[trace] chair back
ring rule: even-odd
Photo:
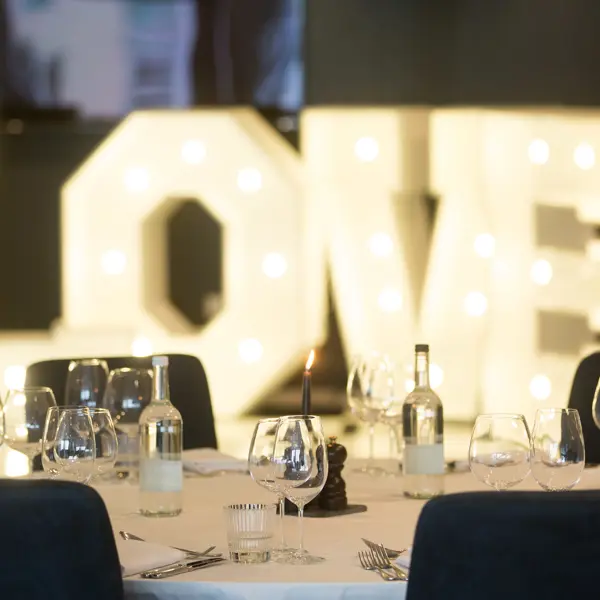
[[[596,352],[584,358],[579,364],[574,377],[570,394],[568,406],[579,410],[585,444],[586,458],[586,464],[600,464],[600,431],[593,420],[592,407],[594,395],[600,376],[600,352]]]
[[[120,564],[112,529],[104,503],[96,491],[88,486],[64,481],[0,479],[0,595],[4,598],[20,598],[31,600],[121,600],[124,596]]]
[[[183,449],[204,447],[217,448],[217,441],[213,414],[207,378],[202,364],[196,356],[169,353],[169,379],[172,404],[181,412],[184,424]],[[26,373],[26,385],[50,387],[54,392],[58,406],[65,404],[65,391],[69,365],[72,360],[82,360],[75,358],[66,358],[37,362],[28,367]],[[152,369],[152,357],[95,357],[106,361],[110,370],[126,367]]]
[[[436,598],[447,600],[514,600],[584,598],[597,586],[596,568],[600,560],[600,490],[561,492],[482,492],[454,494],[433,499],[424,506],[418,521],[411,560],[407,600],[430,600]]]

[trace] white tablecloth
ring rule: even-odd
[[[373,478],[357,474],[346,474],[349,502],[367,504],[369,510],[364,513],[323,519],[305,518],[305,545],[308,550],[327,559],[321,564],[306,566],[295,566],[270,563],[259,565],[243,565],[227,563],[160,581],[154,581],[131,578],[124,579],[126,596],[129,600],[300,600],[404,599],[407,584],[401,582],[385,583],[374,573],[361,570],[356,552],[364,548],[360,538],[365,537],[397,549],[411,545],[416,524],[423,502],[403,498],[401,478]],[[215,544],[220,552],[227,553],[226,535],[221,507],[230,503],[266,501],[271,503],[275,498],[255,484],[247,475],[230,474],[217,477],[185,478],[184,511],[179,517],[159,519],[144,518],[134,513],[137,507],[137,488],[127,483],[97,486],[108,507],[116,536],[119,530],[130,531],[150,541],[199,550]],[[487,489],[469,473],[446,475],[446,493]],[[579,488],[600,488],[600,469],[586,470]],[[297,517],[285,517],[288,544],[297,545]],[[518,489],[540,489],[530,476]]]

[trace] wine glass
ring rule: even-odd
[[[95,442],[94,428],[89,409],[81,406],[53,407],[48,412],[44,432],[42,455],[42,463],[44,470],[51,479],[62,479],[85,483],[89,482],[95,470],[96,447]]]
[[[101,407],[107,382],[108,374],[108,367],[106,361],[97,359],[72,360],[69,365],[65,393],[65,399],[64,404],[68,406],[72,405],[74,406],[78,405],[85,406],[89,408]]]
[[[139,451],[138,444],[138,424],[141,413],[151,402],[153,380],[152,371],[148,369],[120,368],[110,371],[102,406],[110,411],[119,442],[119,451],[117,459],[117,469],[119,477],[128,477],[137,471]]]
[[[43,433],[48,409],[57,405],[52,390],[46,387],[27,387],[25,388],[9,390],[3,409],[4,421],[4,440],[10,448],[26,455],[29,462],[29,476],[33,476],[33,460],[42,450]]]
[[[291,564],[314,564],[325,559],[310,554],[304,549],[303,528],[303,519],[304,507],[320,493],[326,482],[328,470],[328,463],[326,443],[319,416],[282,416],[277,429],[273,455],[274,469],[274,478],[287,498],[298,507],[299,531],[299,548],[281,556],[276,561]]]
[[[549,408],[537,410],[532,435],[532,474],[541,487],[547,491],[564,491],[569,490],[579,482],[585,466],[585,450],[581,423],[578,411],[570,408],[564,409]]]
[[[404,390],[405,377],[399,367],[389,357],[375,353],[367,357],[356,357],[350,371],[347,384],[347,395],[348,403],[353,413],[361,420],[367,423],[369,432],[369,451],[367,465],[357,471],[374,476],[390,474],[387,470],[375,465],[374,452],[374,445],[375,425],[379,422],[384,422],[391,426],[395,427],[401,414],[401,406],[405,395]],[[398,409],[393,412],[388,412],[393,405]]]
[[[472,473],[482,482],[498,491],[510,488],[524,480],[530,472],[530,436],[525,417],[519,414],[485,414],[477,417],[471,437],[469,449],[469,465]]]
[[[266,418],[259,421],[255,427],[250,446],[248,460],[248,469],[253,480],[260,486],[277,495],[279,503],[280,523],[280,546],[272,551],[274,556],[288,551],[285,540],[284,522],[285,508],[285,496],[279,482],[275,480],[273,456],[277,429],[280,418]]]
[[[118,448],[117,436],[110,413],[107,409],[99,408],[89,409],[94,432],[96,453],[95,456],[93,479],[102,477],[110,474],[117,460]]]

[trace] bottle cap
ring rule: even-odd
[[[168,357],[166,356],[153,356],[152,359],[152,366],[160,366],[167,367],[169,363]]]
[[[415,347],[415,352],[429,352],[429,345],[427,344],[416,344]]]

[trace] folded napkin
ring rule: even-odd
[[[182,457],[184,470],[193,472],[205,475],[222,471],[243,472],[247,472],[247,461],[236,458],[222,453],[212,448],[199,448],[184,451]]]
[[[184,560],[187,557],[185,553],[169,547],[154,543],[117,539],[116,543],[122,571],[124,577],[132,575],[148,570],[164,566]]]
[[[395,562],[400,567],[404,569],[410,569],[412,547],[409,547],[406,551],[397,558]]]

